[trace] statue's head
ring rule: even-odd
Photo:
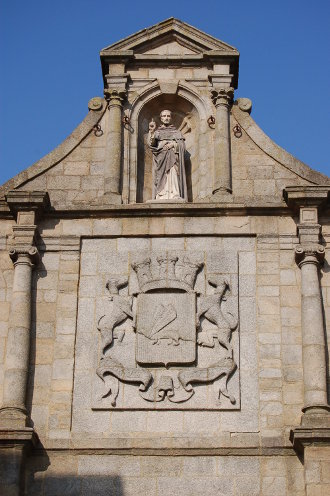
[[[166,126],[168,126],[171,122],[172,118],[172,114],[170,110],[162,110],[160,114],[160,119],[162,123]]]

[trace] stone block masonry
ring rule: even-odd
[[[330,180],[289,155],[264,134],[251,117],[252,103],[248,98],[234,99],[238,81],[238,50],[178,20],[171,18],[101,50],[104,96],[90,99],[86,118],[59,147],[0,188],[0,493],[9,496],[106,495],[121,496],[206,495],[241,496],[321,496],[329,493],[329,369],[328,359],[330,310],[329,229],[329,200]],[[159,163],[165,176],[167,201],[154,197]],[[178,199],[172,184],[183,184],[184,195]],[[150,140],[149,124],[159,138]]]

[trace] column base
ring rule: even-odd
[[[303,454],[305,447],[312,445],[330,446],[330,406],[325,404],[326,405],[312,405],[306,406],[302,409],[303,413],[300,426],[290,431],[290,441],[292,442],[294,449],[298,452]]]
[[[293,447],[298,453],[303,454],[306,447],[312,446],[330,446],[330,428],[310,428],[298,427],[290,431],[290,440],[293,445]]]
[[[224,187],[222,187],[212,192],[212,194],[209,198],[209,200],[213,203],[224,203],[233,202],[232,191],[228,186],[228,188]]]
[[[301,420],[301,426],[307,428],[330,428],[330,406],[326,404],[321,405],[307,405],[302,409],[303,413]]]
[[[24,429],[25,427],[29,427],[29,418],[25,408],[9,407],[4,407],[0,409],[0,429]]]
[[[7,429],[1,426],[0,429],[0,464],[1,468],[0,487],[0,494],[7,494],[13,496],[20,496],[24,494],[24,469],[25,459],[30,449],[37,444],[39,440],[37,435],[32,428],[12,429]]]

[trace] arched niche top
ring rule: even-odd
[[[178,81],[177,90],[174,94],[168,94],[162,93],[160,85],[158,80],[156,80],[141,89],[137,93],[130,106],[130,114],[131,122],[137,121],[141,109],[151,100],[160,96],[168,96],[172,97],[176,95],[180,96],[191,103],[198,111],[200,119],[206,119],[212,112],[211,100],[203,98],[199,93],[197,88],[192,84],[185,81]]]
[[[139,128],[140,130],[140,125],[144,133],[148,133],[148,126],[151,119],[154,119],[158,127],[161,123],[160,118],[161,111],[165,109],[171,111],[172,115],[172,122],[175,127],[179,128],[183,120],[186,116],[190,117],[191,114],[197,112],[196,108],[192,104],[192,103],[178,95],[162,94],[148,101],[141,109],[138,120]]]

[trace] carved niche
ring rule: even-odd
[[[165,109],[169,109],[172,114],[172,123],[182,134],[185,140],[185,167],[187,186],[187,191],[188,201],[192,201],[198,197],[197,188],[198,190],[196,171],[199,166],[199,117],[197,111],[191,103],[186,100],[175,95],[162,95],[143,106],[139,116],[138,127],[137,160],[137,181],[136,202],[145,202],[152,199],[152,154],[147,142],[149,122],[155,120],[157,127],[161,125],[160,116],[160,112]]]
[[[222,274],[207,274],[204,265],[204,256],[200,253],[174,252],[165,251],[161,252],[137,252],[131,257],[129,277],[110,277],[106,285],[108,300],[97,322],[99,341],[93,405],[94,409],[239,409],[239,393],[233,393],[228,383],[233,375],[237,374],[238,345],[233,350],[232,333],[238,336],[237,297],[229,310],[225,303],[231,290],[230,275]],[[196,277],[205,278],[207,289],[203,295],[196,287]]]

